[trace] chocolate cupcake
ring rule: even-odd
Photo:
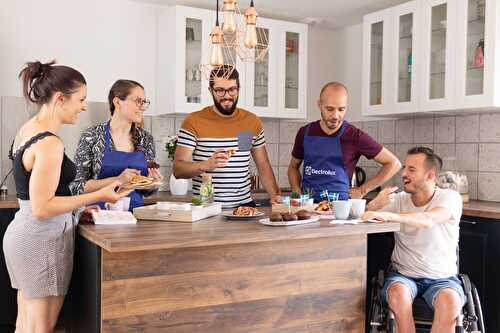
[[[287,214],[282,214],[283,220],[286,221],[294,221],[298,220],[298,218],[296,214],[291,214],[285,213]]]
[[[312,217],[311,213],[306,210],[301,210],[296,213],[298,220],[306,220],[311,218]]]
[[[276,212],[271,214],[270,215],[269,217],[270,221],[274,222],[278,222],[283,221],[282,215],[279,213]]]

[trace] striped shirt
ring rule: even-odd
[[[237,108],[231,116],[225,117],[217,114],[211,106],[189,115],[182,124],[178,134],[178,145],[193,150],[193,162],[208,160],[217,149],[228,150],[233,148],[236,152],[230,158],[226,166],[210,171],[214,188],[214,201],[221,202],[224,208],[235,207],[252,201],[251,194],[251,185],[249,175],[249,166],[252,149],[257,149],[265,145],[265,138],[261,120],[251,112]],[[202,180],[201,175],[193,178],[193,194],[198,196]]]

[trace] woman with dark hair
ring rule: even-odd
[[[118,80],[113,84],[108,95],[108,101],[112,119],[106,122],[90,128],[83,132],[75,155],[75,163],[77,167],[77,175],[70,187],[74,194],[87,193],[101,188],[117,180],[123,183],[127,183],[136,175],[148,176],[159,180],[163,179],[154,164],[155,154],[154,141],[152,135],[138,125],[143,122],[143,114],[151,102],[145,98],[145,92],[143,87],[140,83],[130,80]],[[134,191],[130,193],[130,201],[129,210],[143,205],[143,195],[148,195],[154,192]]]
[[[9,156],[13,161],[13,171],[20,208],[6,230],[3,242],[3,248],[12,287],[18,290],[18,315],[16,325],[16,332],[49,332],[54,329],[71,277],[73,262],[75,223],[71,212],[96,201],[115,202],[130,192],[114,192],[119,182],[113,182],[97,191],[77,196],[71,196],[69,184],[74,178],[76,173],[75,164],[65,155],[63,141],[55,134],[62,124],[74,124],[80,113],[86,111],[86,82],[82,74],[75,69],[65,66],[55,66],[53,62],[43,64],[37,61],[28,63],[19,75],[23,83],[23,93],[27,101],[36,104],[39,108],[38,113],[21,127],[12,144]]]

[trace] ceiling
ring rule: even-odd
[[[327,28],[335,29],[362,22],[362,15],[399,4],[408,2],[408,0],[253,0],[260,16],[308,23],[310,21],[314,22],[319,26]],[[168,5],[172,5],[176,4],[197,7],[215,9],[216,0],[135,0],[141,2]],[[249,5],[250,0],[239,0],[238,3],[242,11]],[[221,5],[224,0],[219,0]]]

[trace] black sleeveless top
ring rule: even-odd
[[[26,171],[22,161],[25,150],[29,148],[33,144],[42,139],[49,136],[57,136],[49,131],[37,134],[30,139],[22,146],[17,150],[15,156],[13,153],[13,142],[9,153],[9,157],[13,162],[13,174],[17,192],[17,197],[22,200],[29,200],[29,183],[31,172]],[[76,175],[76,165],[64,154],[58,186],[55,192],[56,196],[71,196],[69,185],[74,179]]]

